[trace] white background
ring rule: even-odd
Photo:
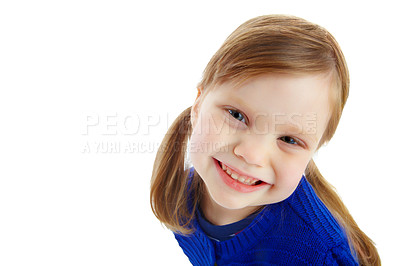
[[[336,37],[347,59],[351,76],[350,96],[336,134],[328,146],[322,148],[314,159],[322,173],[336,188],[358,224],[376,243],[384,265],[397,264],[399,232],[397,217],[399,201],[399,88],[399,21],[394,2],[344,1],[181,1],[85,1],[2,1],[0,5],[0,135],[0,265],[189,265],[188,261],[170,232],[161,226],[151,212],[149,202],[149,184],[156,148],[170,124],[181,111],[192,105],[197,93],[196,86],[208,61],[229,34],[243,22],[258,15],[279,13],[296,15],[324,26]]]

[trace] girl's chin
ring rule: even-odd
[[[250,207],[266,205],[254,198],[255,195],[249,195],[249,193],[240,193],[227,187],[225,183],[221,182],[215,182],[218,180],[214,180],[214,184],[210,184],[211,190],[207,183],[209,182],[204,182],[207,188],[206,191],[208,200],[210,200],[219,207],[229,210],[237,210],[246,208]]]
[[[224,209],[229,210],[238,210],[248,208],[252,208],[258,205],[245,199],[240,200],[237,196],[231,195],[223,195],[223,193],[219,192],[218,192],[214,194],[216,195],[208,195],[211,196],[211,200],[218,206]]]

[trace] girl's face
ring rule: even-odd
[[[196,100],[192,108],[191,119],[193,130],[191,137],[189,150],[192,163],[206,185],[208,202],[221,211],[242,209],[279,202],[290,196],[296,188],[308,163],[312,157],[325,130],[330,114],[330,104],[331,74],[298,75],[270,74],[254,78],[239,86],[228,82],[216,86],[206,94],[202,93]],[[228,173],[224,170],[228,167]]]

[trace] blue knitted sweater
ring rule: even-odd
[[[284,201],[278,203],[267,205],[245,229],[231,239],[220,242],[209,238],[200,227],[198,222],[194,219],[191,224],[195,229],[194,233],[188,236],[173,233],[179,244],[193,265],[314,265],[358,265],[356,258],[352,254],[345,234],[332,215],[318,197],[310,184],[303,175],[298,186],[292,195]]]

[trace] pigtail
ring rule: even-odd
[[[380,258],[372,240],[363,232],[361,230],[356,223],[346,207],[336,192],[333,186],[329,184],[319,171],[314,161],[312,159],[308,165],[305,172],[307,179],[312,186],[319,197],[345,230],[347,234],[349,241],[357,255],[360,265],[381,265]]]
[[[169,128],[157,152],[152,173],[150,195],[150,201],[152,210],[156,217],[168,228],[176,232],[187,233],[191,232],[189,225],[194,216],[195,208],[189,208],[188,177],[189,169],[184,169],[185,165],[185,160],[187,145],[192,129],[190,120],[191,106],[180,114]],[[199,194],[195,193],[195,196]]]

